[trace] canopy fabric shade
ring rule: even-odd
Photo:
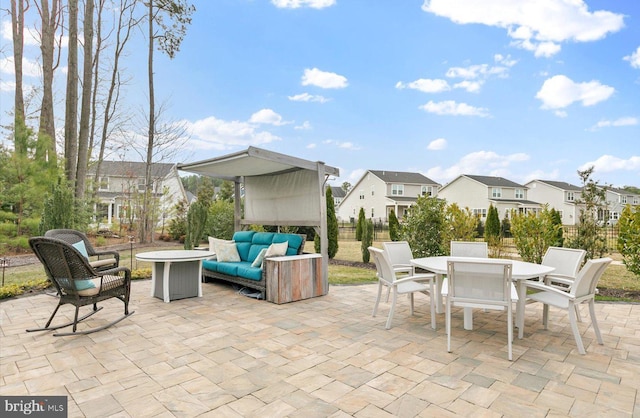
[[[328,254],[325,183],[328,176],[339,176],[339,170],[320,161],[314,162],[254,147],[250,147],[244,151],[192,163],[178,164],[179,170],[216,178],[234,180],[236,197],[240,195],[240,183],[244,182],[244,219],[241,219],[240,200],[235,198],[235,213],[236,231],[242,225],[313,226],[320,235],[324,274],[327,278]]]

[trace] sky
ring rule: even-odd
[[[189,135],[185,147],[173,159],[182,164],[216,157],[255,146],[340,168],[340,177],[330,179],[330,184],[356,183],[367,170],[416,171],[443,185],[463,174],[498,176],[523,184],[534,179],[563,181],[580,186],[578,171],[594,166],[593,180],[605,185],[640,187],[640,1],[634,0],[215,0],[195,0],[196,9],[181,48],[173,59],[156,53],[155,83],[157,101],[164,103],[167,118],[182,123]],[[131,76],[126,93],[127,106],[142,107],[148,96],[145,41],[139,33],[125,62]],[[12,100],[8,20],[3,16],[0,70],[2,117],[4,121]],[[37,48],[24,51],[37,61]]]

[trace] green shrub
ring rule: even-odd
[[[27,218],[22,220],[21,225],[21,230],[22,234],[29,236],[35,236],[40,235],[39,230],[40,220],[32,218]]]
[[[2,236],[12,238],[16,237],[17,231],[17,226],[13,223],[6,222],[2,222],[1,224],[0,222],[0,236]]]
[[[623,261],[629,271],[640,278],[640,207],[633,209],[628,203],[623,210],[619,222],[619,234],[617,247],[623,257]]]
[[[409,213],[405,218],[402,230],[404,239],[409,243],[415,257],[424,257],[444,255],[448,253],[448,249],[444,245],[444,239],[446,235],[445,227],[446,227],[445,209],[446,201],[434,197],[424,196],[420,196],[412,207]]]
[[[5,223],[15,224],[15,223],[17,219],[17,215],[12,212],[8,211],[0,210],[0,223]]]
[[[132,280],[136,280],[147,279],[151,278],[152,274],[151,268],[139,268],[141,269],[136,269],[131,272],[131,276]]]
[[[18,284],[13,284],[2,286],[0,286],[0,299],[4,299],[17,296],[32,291],[42,290],[46,289],[50,286],[50,282],[46,279],[36,279]]]
[[[372,245],[373,239],[373,232],[374,226],[372,220],[364,220],[362,227],[362,236],[361,245],[362,259],[364,263],[368,263],[370,259],[370,255],[368,247]]]

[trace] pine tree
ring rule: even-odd
[[[399,241],[400,239],[400,229],[401,227],[393,209],[392,209],[389,214],[389,233],[391,241]]]
[[[363,230],[364,224],[366,220],[364,209],[365,208],[360,208],[358,219],[356,226],[356,240],[361,241],[362,241]]]

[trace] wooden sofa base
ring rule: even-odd
[[[322,268],[322,256],[318,254],[302,254],[298,255],[269,258],[265,260],[262,280],[256,281],[228,275],[203,269],[203,279],[213,279],[222,280],[259,291],[267,301],[278,304],[287,303],[328,294],[328,282],[323,279]]]

